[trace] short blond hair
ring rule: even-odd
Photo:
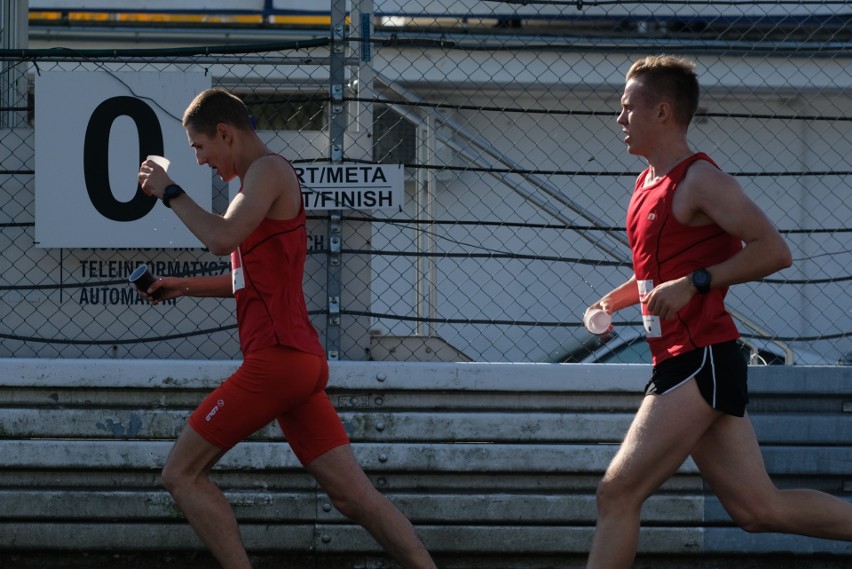
[[[681,57],[666,55],[647,56],[635,62],[627,72],[626,80],[634,79],[642,82],[645,88],[643,93],[649,104],[653,104],[664,98],[672,103],[675,120],[687,127],[698,109],[699,89],[695,63],[691,60]]]
[[[212,88],[204,91],[196,96],[184,112],[182,123],[185,128],[191,128],[195,131],[210,136],[214,134],[218,124],[222,123],[230,125],[242,130],[253,130],[249,111],[241,99],[225,90],[218,88]]]

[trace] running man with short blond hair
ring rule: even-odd
[[[852,540],[852,505],[834,496],[811,490],[778,490],[769,479],[748,414],[747,365],[736,344],[739,333],[723,302],[729,286],[762,278],[792,264],[791,251],[765,214],[750,200],[733,177],[721,171],[707,155],[690,150],[686,132],[698,105],[699,86],[693,62],[671,56],[655,56],[636,61],[627,74],[618,120],[629,154],[645,157],[649,165],[636,180],[627,215],[627,231],[633,255],[634,276],[588,308],[601,308],[610,314],[640,303],[645,331],[652,352],[653,370],[643,401],[622,444],[599,485],[597,495],[597,525],[586,569],[627,569],[633,564],[640,527],[640,511],[644,502],[691,456],[731,517],[743,529],[754,532],[784,532],[831,539]]]

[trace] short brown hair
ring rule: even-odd
[[[675,121],[687,127],[698,109],[699,89],[695,63],[690,60],[680,57],[665,55],[647,56],[635,62],[626,75],[626,79],[641,79],[646,89],[644,89],[645,97],[656,97],[655,101],[649,99],[648,103],[653,104],[662,99],[667,99],[672,102]]]
[[[242,100],[225,90],[218,88],[212,88],[202,92],[194,98],[184,113],[182,123],[185,128],[191,128],[195,131],[210,136],[214,135],[218,124],[223,123],[228,124],[242,130],[253,130],[249,112]]]

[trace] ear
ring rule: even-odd
[[[231,131],[231,127],[224,123],[218,123],[216,129],[216,137],[221,139],[225,142],[229,142],[234,134]]]
[[[658,122],[664,122],[672,116],[672,109],[671,104],[667,101],[663,101],[658,104],[657,109],[657,116]]]

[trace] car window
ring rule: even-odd
[[[597,347],[590,343],[570,354],[560,361],[564,363],[585,361],[589,363],[651,363],[650,347],[643,336],[628,338],[619,338],[616,333],[602,342],[596,339]],[[785,365],[784,355],[765,349],[758,349],[754,357],[752,357],[751,348],[742,341],[738,340],[738,346],[742,355],[746,362],[752,365]],[[592,355],[588,354],[591,349]]]
[[[641,337],[625,343],[617,347],[610,352],[597,359],[597,363],[651,363],[651,358],[650,349],[646,340]]]

